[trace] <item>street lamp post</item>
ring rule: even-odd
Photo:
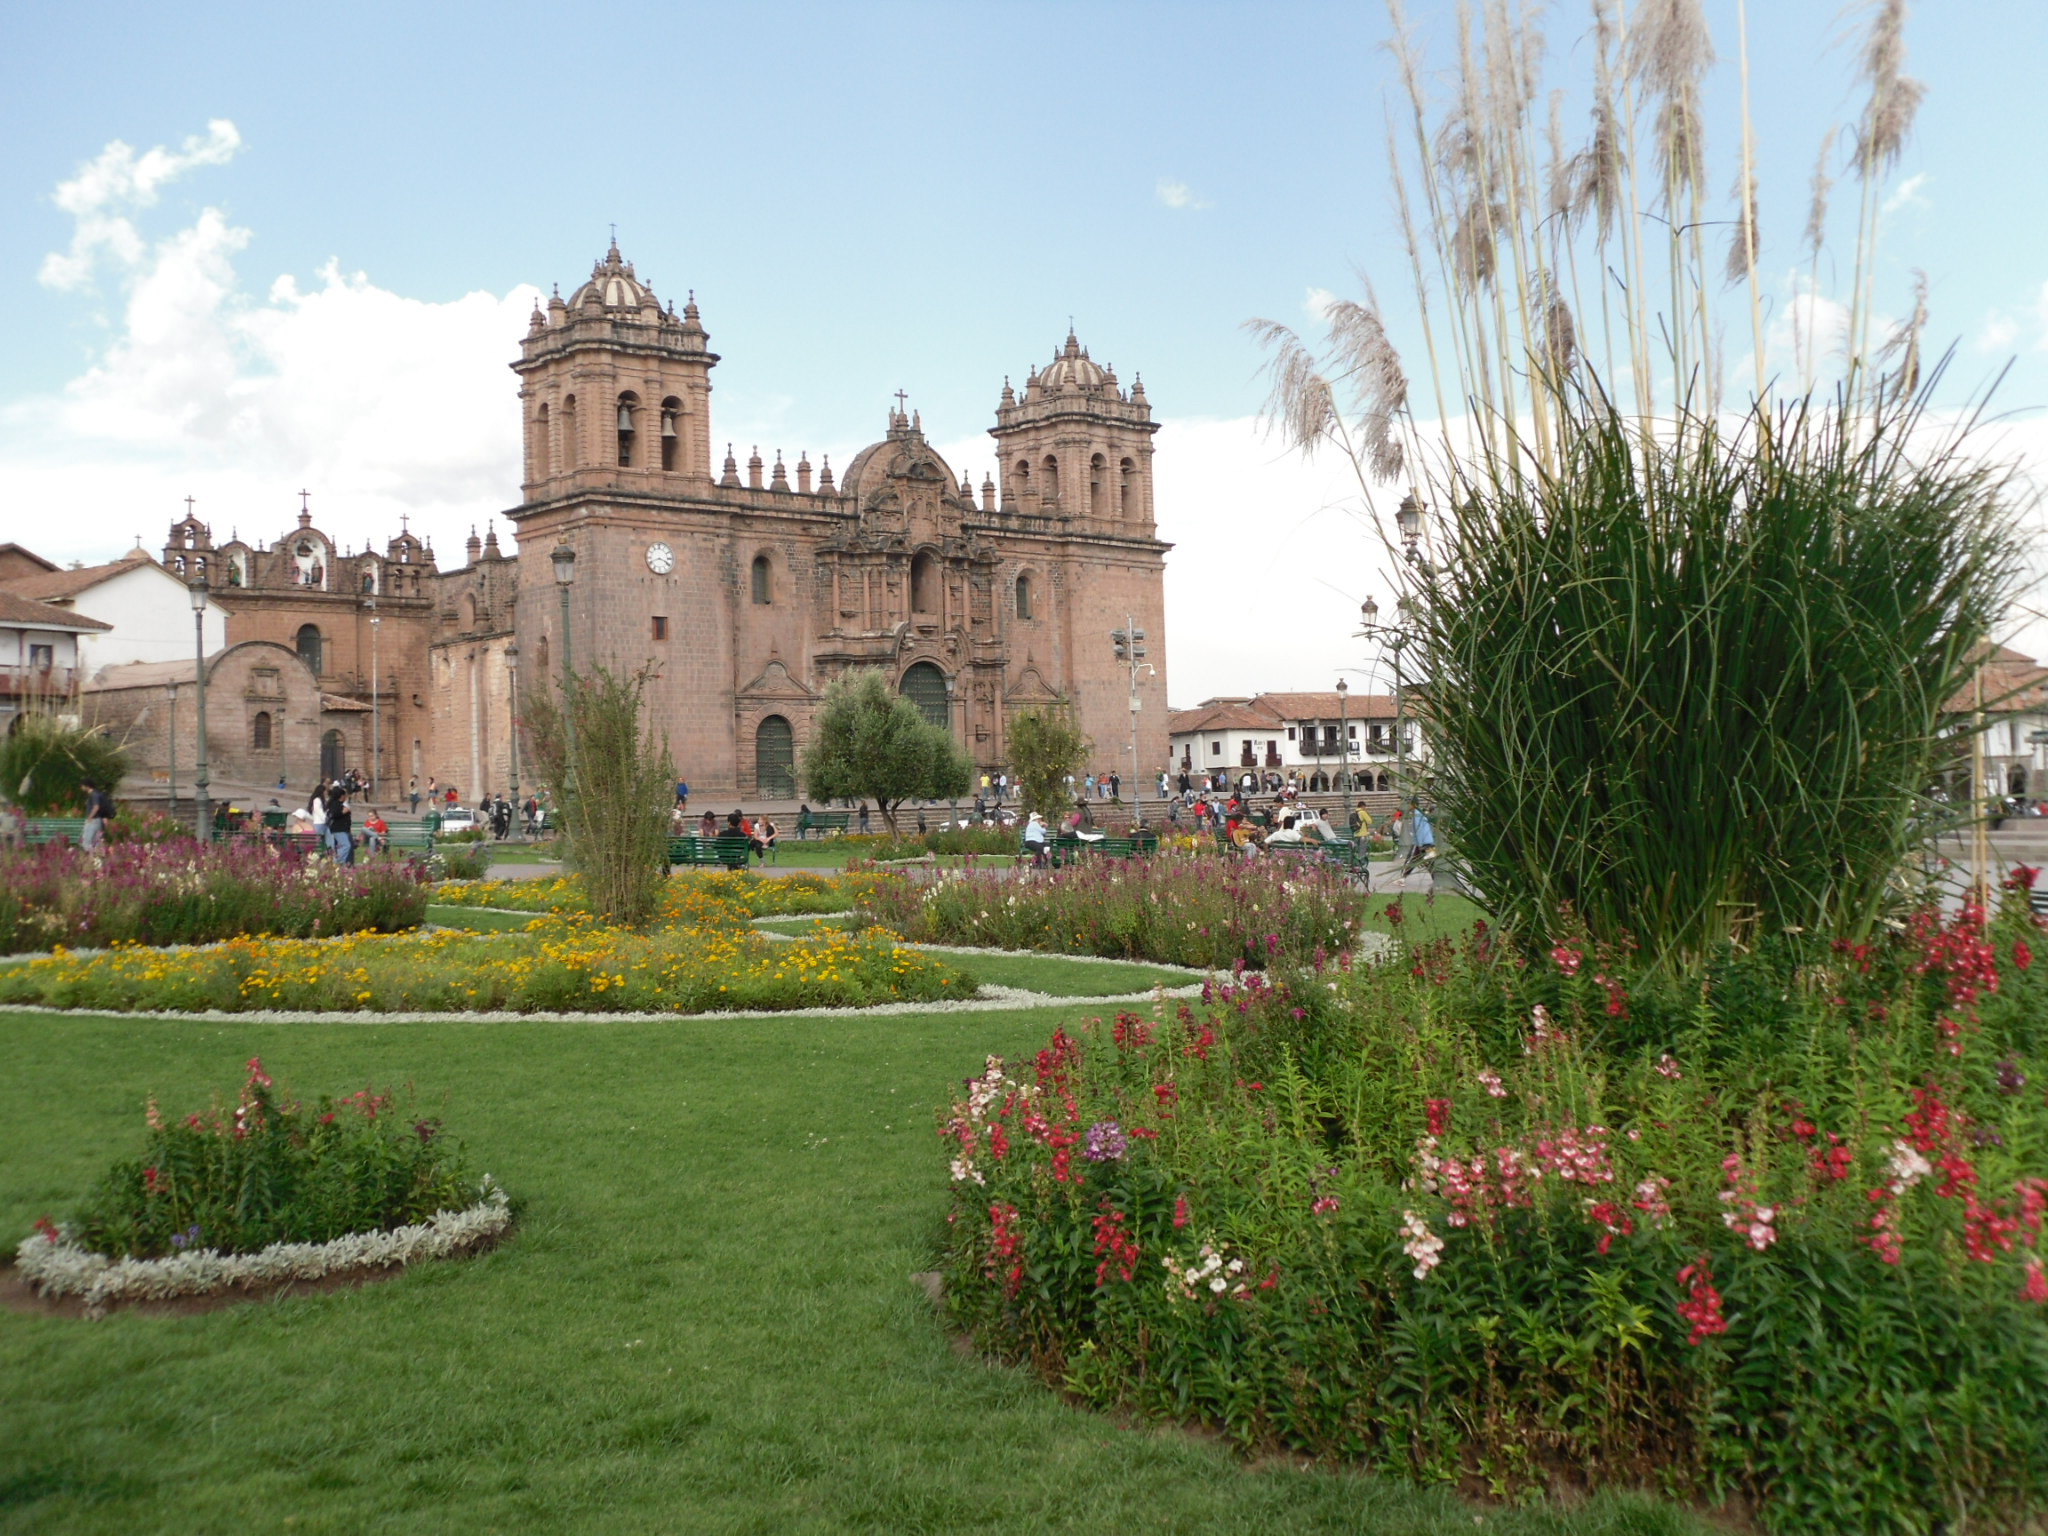
[[[513,823],[517,839],[524,841],[524,819],[520,809],[519,767],[518,684],[518,663],[520,652],[515,640],[506,646],[504,657],[507,670],[510,713],[510,779],[513,808]]]
[[[1117,660],[1127,662],[1129,673],[1129,690],[1131,781],[1134,830],[1142,827],[1142,787],[1137,746],[1138,717],[1140,709],[1139,674],[1141,668],[1148,672],[1156,671],[1148,664],[1142,664],[1142,658],[1146,655],[1145,632],[1136,626],[1134,617],[1127,615],[1125,629],[1112,631],[1112,640]]]
[[[1341,763],[1343,824],[1345,837],[1351,836],[1352,825],[1351,776],[1349,765],[1348,704],[1348,682],[1340,676],[1336,685],[1340,708],[1340,733],[1339,744]]]
[[[553,551],[550,557],[559,592],[562,660],[562,711],[565,747],[565,783],[562,788],[565,801],[575,777],[575,744],[571,693],[573,673],[570,633],[570,590],[575,577],[576,552],[564,543]]]
[[[381,739],[380,726],[381,706],[378,682],[378,645],[380,618],[375,612],[376,602],[375,595],[365,597],[365,606],[370,612],[369,622],[371,633],[372,665],[372,754],[369,799],[373,806],[378,798],[378,785],[381,769]]]
[[[1395,683],[1396,789],[1399,794],[1405,829],[1410,802],[1406,768],[1406,741],[1402,651],[1411,638],[1406,630],[1408,604],[1405,598],[1398,600],[1399,621],[1393,625],[1383,625],[1378,622],[1380,610],[1375,600],[1368,596],[1361,608],[1363,622],[1360,638],[1383,640],[1392,654]]]
[[[210,786],[206,718],[206,682],[204,636],[204,621],[209,601],[209,588],[202,574],[189,588],[195,626],[197,702],[196,707],[195,835],[202,845],[211,842],[212,818],[208,792]]]
[[[166,686],[169,712],[167,739],[168,754],[169,792],[171,815],[175,817],[176,785],[176,721],[178,685],[174,680]]]

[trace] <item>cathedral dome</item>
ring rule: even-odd
[[[1040,389],[1050,392],[1065,388],[1098,389],[1104,384],[1106,376],[1103,369],[1093,363],[1071,330],[1063,348],[1055,354],[1053,361],[1037,372]]]
[[[881,493],[891,479],[924,479],[940,481],[945,495],[961,495],[956,476],[944,459],[931,448],[922,435],[921,421],[900,411],[891,411],[889,436],[860,450],[849,463],[838,481],[841,494],[859,498]]]
[[[623,261],[617,246],[612,244],[605,259],[595,264],[591,278],[574,292],[567,302],[571,311],[578,309],[593,291],[606,308],[638,309],[644,299],[652,299],[652,288],[637,281],[632,263]]]

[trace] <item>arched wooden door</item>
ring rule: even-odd
[[[770,716],[762,720],[757,730],[755,747],[756,767],[756,792],[763,797],[794,798],[796,791],[794,764],[793,730],[789,721],[782,716]]]

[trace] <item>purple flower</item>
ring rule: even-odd
[[[1128,1150],[1128,1138],[1115,1120],[1105,1120],[1094,1123],[1085,1135],[1084,1155],[1087,1160],[1098,1163],[1123,1160]]]

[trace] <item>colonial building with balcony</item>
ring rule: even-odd
[[[75,715],[81,676],[79,645],[80,639],[109,631],[109,624],[54,606],[0,591],[0,731],[11,730],[25,712],[42,708],[61,715]]]
[[[1392,695],[1283,692],[1209,699],[1193,709],[1174,711],[1168,720],[1172,773],[1198,777],[1222,774],[1235,782],[1245,774],[1274,775],[1316,792],[1341,788],[1344,770],[1350,770],[1353,791],[1390,790],[1401,752],[1396,743],[1397,704]],[[1413,713],[1400,723],[1407,736],[1406,757],[1415,764],[1427,762],[1427,745]]]

